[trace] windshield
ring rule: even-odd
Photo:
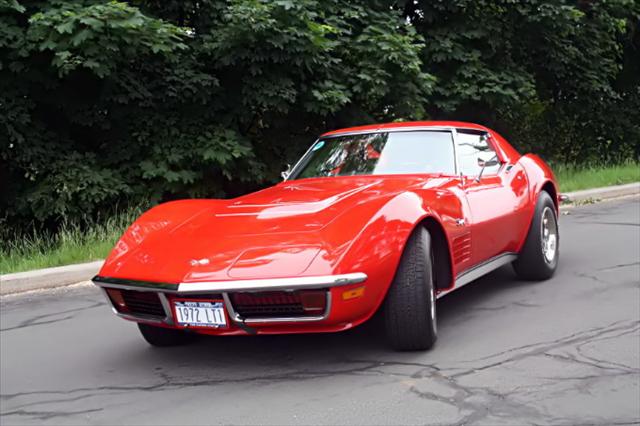
[[[451,133],[440,131],[407,131],[403,132],[376,133],[340,136],[322,139],[316,142],[293,172],[290,179],[298,179],[314,177],[365,175],[433,173],[455,174],[453,142]]]

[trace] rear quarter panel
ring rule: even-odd
[[[534,154],[527,154],[521,157],[520,162],[523,166],[527,174],[529,182],[532,207],[534,206],[540,192],[545,185],[553,187],[553,192],[552,197],[557,210],[558,206],[559,185],[553,172],[549,166],[538,156]]]
[[[535,206],[540,193],[545,188],[550,189],[551,195],[558,214],[559,210],[559,187],[554,174],[550,167],[538,156],[534,154],[526,154],[520,158],[519,162],[524,168],[528,178],[530,195],[528,213],[529,217],[527,229],[527,232],[533,219],[533,215],[535,211]],[[524,244],[527,235],[526,231],[519,246],[518,252]]]

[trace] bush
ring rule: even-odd
[[[276,181],[282,166],[298,157],[319,132],[343,126],[395,120],[455,118],[484,123],[501,132],[521,150],[539,152],[548,159],[574,163],[613,162],[640,156],[640,104],[639,5],[633,0],[612,0],[605,2],[461,0],[442,2],[403,1],[277,0],[149,0],[115,1],[93,0],[0,0],[0,224],[17,231],[39,227],[54,230],[63,222],[81,223],[84,216],[95,218],[122,203],[156,202],[183,197],[224,197],[237,195]]]

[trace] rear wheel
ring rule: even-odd
[[[534,215],[531,226],[524,245],[518,256],[517,260],[513,262],[514,269],[518,277],[527,280],[543,280],[548,279],[553,276],[557,267],[559,254],[559,236],[556,212],[556,208],[550,195],[543,190],[539,195],[536,205]]]
[[[185,332],[185,331],[159,327],[141,323],[138,323],[138,327],[144,339],[152,346],[163,347],[183,345],[191,342],[196,338],[195,334]]]
[[[385,321],[387,336],[392,346],[398,350],[426,350],[433,346],[437,338],[435,292],[432,270],[431,241],[429,232],[424,227],[418,227],[409,238],[401,259],[393,282],[386,297],[385,304]]]

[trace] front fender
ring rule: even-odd
[[[209,211],[224,200],[191,199],[168,202],[158,205],[146,211],[130,225],[118,241],[107,257],[99,273],[102,276],[117,276],[120,264],[123,258],[136,255],[136,251],[143,242],[152,241],[154,237],[162,233],[167,233],[179,227],[190,219],[204,212]]]
[[[444,228],[462,214],[462,206],[460,200],[448,191],[440,191],[423,190],[402,192],[389,200],[375,212],[353,238],[337,265],[336,273],[363,272],[368,275],[365,292],[362,298],[350,308],[352,315],[363,317],[363,321],[375,313],[382,303],[392,282],[406,244],[413,230],[429,217],[435,220]],[[448,257],[451,252],[450,242],[446,241],[449,246]],[[355,285],[346,289],[356,288],[361,285]],[[349,221],[348,216],[342,219]]]

